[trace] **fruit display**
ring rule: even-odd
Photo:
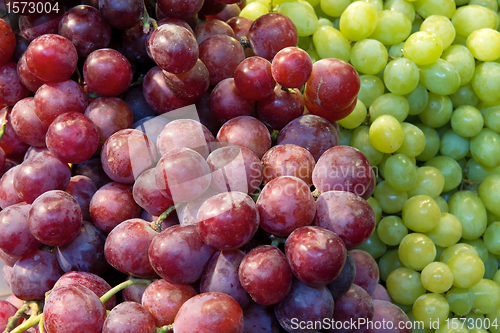
[[[4,278],[13,293],[0,303],[0,333],[84,333],[255,333],[259,332],[326,333],[500,333],[500,1],[492,0],[34,0],[30,2],[2,0],[0,4],[0,248]]]

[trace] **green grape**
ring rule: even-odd
[[[466,41],[466,45],[476,59],[482,61],[494,61],[500,57],[500,32],[489,28],[484,28],[473,31],[468,37]]]
[[[425,136],[421,130],[416,126],[412,124],[404,121],[401,125],[403,129],[404,133],[404,138],[403,143],[400,147],[396,152],[404,154],[410,157],[414,157],[420,155],[424,151],[426,142]]]
[[[419,31],[410,35],[405,42],[403,49],[405,57],[411,60],[418,65],[429,65],[434,63],[438,59],[439,59],[443,51],[443,47],[441,39],[437,36],[432,33],[425,31]]]
[[[310,57],[313,63],[321,59],[319,55],[315,49],[308,49],[310,50],[306,50],[306,51]]]
[[[494,222],[487,227],[485,232],[483,236],[485,244],[490,252],[496,255],[500,255],[500,222]]]
[[[468,244],[474,247],[478,253],[478,257],[482,260],[484,264],[486,264],[488,257],[488,249],[485,243],[481,238],[479,238],[472,240],[468,240],[464,239],[460,240],[460,243],[463,243]]]
[[[357,247],[356,248],[367,252],[375,259],[379,258],[386,253],[387,249],[387,247],[385,243],[379,238],[378,233],[374,232],[365,242]]]
[[[430,166],[423,166],[417,169],[417,181],[413,187],[413,188],[408,191],[409,198],[418,195],[426,195],[432,198],[434,198],[440,195],[444,187],[445,179],[443,175],[440,170],[434,167]]]
[[[500,307],[500,286],[495,282],[491,280],[487,279],[482,279],[480,282],[470,288],[475,296],[474,309],[475,307],[475,313],[482,314],[488,314],[493,312],[496,308]]]
[[[412,3],[404,0],[388,0],[384,2],[384,9],[387,10],[393,10],[398,11],[406,15],[410,22],[413,22],[415,18],[415,11],[414,7]]]
[[[478,257],[478,253],[476,249],[471,245],[464,243],[457,243],[445,249],[441,255],[439,259],[442,262],[446,263],[453,257],[458,254],[463,253],[472,254]]]
[[[357,1],[348,5],[348,6],[340,15],[339,27],[341,32],[346,39],[353,41],[361,41],[371,35],[377,26],[378,18],[377,10],[374,5],[368,2],[361,1]]]
[[[495,222],[500,221],[500,217],[491,212],[492,211],[487,210],[487,224],[490,225]]]
[[[369,197],[371,198],[368,198],[367,203],[370,205],[374,212],[375,216],[375,220],[376,224],[378,224],[382,217],[382,209],[380,205],[377,200],[373,197]]]
[[[470,289],[466,288],[460,288],[454,287],[448,291],[445,296],[450,306],[450,310],[454,313],[461,316],[468,314],[472,309],[475,299],[475,295]]]
[[[398,252],[397,248],[392,250],[388,250],[384,255],[379,258],[378,263],[379,267],[380,277],[382,281],[386,281],[391,272],[399,268],[402,268],[403,266],[399,259]]]
[[[320,6],[323,12],[328,15],[332,17],[340,17],[341,15],[350,4],[352,2],[349,0],[341,0],[337,1],[327,0],[321,0],[320,2]]]
[[[340,18],[337,18],[333,20],[333,27],[338,30],[340,30]]]
[[[489,328],[489,332],[494,333],[500,333],[500,324],[499,326],[500,320],[500,307],[496,309],[491,313],[486,315],[486,318],[489,319],[489,323],[492,325]]]
[[[397,59],[397,58],[401,58],[404,57],[403,50],[404,41],[400,43],[393,45],[391,45],[389,49],[389,56],[390,56]]]
[[[248,18],[252,20],[255,20],[261,16],[265,15],[269,12],[269,8],[259,2],[255,1],[247,4],[241,11],[239,15],[239,16]]]
[[[419,83],[419,79],[420,75],[418,66],[414,62],[409,59],[404,58],[400,58],[391,61],[387,64],[384,70],[383,77],[384,82],[388,90],[397,95],[404,95],[409,94],[414,91]]]
[[[452,196],[448,202],[450,213],[456,216],[462,225],[462,237],[465,239],[472,240],[480,237],[485,231],[487,224],[486,208],[478,195],[470,191],[460,191],[452,195]]]
[[[350,58],[350,45],[348,40],[341,34],[339,30],[329,26],[320,26],[313,35],[313,42],[316,50],[321,58],[337,58],[342,60],[348,62]]]
[[[485,271],[484,278],[489,279],[493,279],[495,274],[498,270],[499,269],[499,265],[497,256],[491,253],[488,254],[488,259],[485,264]]]
[[[462,237],[462,227],[459,220],[453,215],[445,212],[442,212],[437,226],[425,234],[438,246],[445,248],[449,247],[456,244]]]
[[[409,36],[411,32],[412,24],[406,15],[398,11],[390,10],[383,10],[378,12],[378,19],[376,28],[373,32],[369,37],[370,38],[378,40],[386,45],[391,45],[399,43],[405,40]]]
[[[479,99],[484,101],[488,103],[498,103],[500,100],[500,94],[497,93],[500,89],[500,63],[494,62],[485,62],[478,65],[475,70],[471,82],[474,90]]]
[[[500,270],[497,270],[494,275],[492,279],[494,281],[498,284],[500,285]]]
[[[404,97],[396,95],[392,93],[387,93],[380,96],[372,102],[369,108],[370,122],[372,123],[379,117],[383,115],[389,115],[395,118],[400,122],[403,122],[409,114],[409,105],[408,101]]]
[[[457,134],[451,129],[446,131],[441,139],[440,148],[440,153],[443,155],[448,156],[456,160],[459,160],[465,157],[469,152],[469,139],[461,137]]]
[[[500,106],[494,106],[484,109],[483,113],[484,123],[486,127],[498,133],[500,133]]]
[[[405,226],[409,229],[417,232],[424,233],[429,232],[437,226],[441,217],[441,213],[438,205],[433,198],[426,195],[417,195],[410,198],[405,204],[402,211],[402,219]]]
[[[480,185],[478,191],[480,197],[486,208],[496,215],[500,215],[500,174],[493,174],[485,178]],[[498,167],[495,169],[500,169]]]
[[[496,12],[498,11],[498,4],[496,0],[470,0],[469,3],[469,5],[479,5],[487,8]]]
[[[332,21],[328,20],[330,19],[324,18],[319,18],[318,21],[318,27],[321,26],[328,26],[332,27],[334,26],[332,22]]]
[[[353,111],[346,117],[342,119],[337,121],[342,127],[349,129],[354,129],[363,124],[366,118],[367,114],[367,110],[365,106],[362,101],[358,99],[356,103],[356,105]]]
[[[376,149],[384,153],[392,153],[396,151],[402,145],[404,138],[404,132],[402,127],[399,121],[394,117],[390,115],[381,115],[372,123],[369,129],[369,137],[371,142]]]
[[[475,93],[470,82],[464,85],[463,85],[454,93],[449,96],[453,104],[454,109],[464,105],[467,105],[475,107],[478,103],[479,99]]]
[[[428,104],[422,112],[418,114],[419,119],[426,125],[433,128],[437,128],[442,126],[448,123],[451,118],[453,110],[453,106],[449,96],[441,95],[431,92],[428,95]]]
[[[423,286],[429,291],[436,293],[443,293],[447,291],[452,287],[453,279],[453,274],[450,269],[445,263],[439,262],[432,262],[423,269],[421,273],[421,281]]]
[[[484,264],[482,260],[477,256],[472,254],[466,253],[460,253],[450,258],[446,264],[449,266],[453,273],[454,278],[453,285],[457,287],[464,288],[470,288],[478,283],[483,278],[485,270]]]
[[[426,107],[428,103],[429,98],[429,94],[426,88],[422,84],[418,83],[414,90],[405,96],[410,106],[409,116],[417,115],[423,111]]]
[[[472,330],[478,329],[478,327],[483,327],[483,325],[485,317],[483,314],[475,313],[475,310],[469,313],[463,317],[464,322],[465,326],[469,331]]]
[[[365,39],[354,44],[351,50],[350,61],[354,68],[359,72],[366,74],[377,74],[384,68],[388,60],[388,52],[384,45],[378,41],[373,39]],[[364,2],[355,2],[359,4]]]
[[[442,15],[431,15],[426,18],[422,23],[419,30],[429,32],[437,36],[441,39],[442,43],[443,50],[447,49],[452,43],[455,37],[455,29],[453,25],[450,20],[446,17]]]
[[[463,45],[451,45],[450,47],[443,51],[442,58],[443,59],[452,65],[458,70],[460,77],[460,84],[464,85],[470,82],[473,76],[475,68],[475,61],[474,57],[467,47]]]
[[[453,189],[455,190],[452,190],[448,192],[442,193],[441,195],[447,202],[448,204],[450,197],[451,199],[451,196],[457,192],[458,192],[458,189]]]
[[[409,320],[412,324],[411,330],[412,328],[412,333],[434,333],[435,331],[435,329],[428,329],[424,328],[424,326],[422,322],[418,321],[416,321],[413,315],[413,313],[411,310],[406,312],[407,315]]]
[[[440,58],[430,65],[424,65],[420,66],[420,82],[431,92],[443,95],[449,95],[454,93],[460,87],[461,83],[460,75],[457,69],[447,61]]]
[[[368,159],[371,165],[378,165],[381,161],[383,157],[383,153],[377,150],[372,144],[370,140],[369,133],[369,127],[364,125],[360,126],[353,131],[351,136],[350,145],[355,148],[359,149]]]
[[[366,107],[370,107],[373,101],[380,96],[384,94],[385,88],[383,81],[378,77],[373,75],[360,75],[360,89],[357,96],[358,100],[361,100]]]
[[[471,139],[470,144],[470,150],[473,157],[480,163],[488,167],[494,168],[500,165],[500,134],[488,128],[484,128],[478,135]]]
[[[312,7],[302,2],[296,1],[291,2],[285,2],[278,7],[278,12],[283,14],[289,17],[295,25],[297,29],[298,36],[310,36],[317,30],[318,26],[318,19]]]
[[[438,133],[441,139],[444,136],[447,131],[451,129],[451,125],[450,123],[446,123],[445,125],[438,128],[437,129]],[[451,117],[450,118],[451,120]]]
[[[399,245],[398,250],[399,259],[405,267],[418,271],[421,270],[430,263],[434,261],[436,256],[436,247],[430,238],[424,234],[415,232],[407,235],[402,239]]]
[[[299,37],[298,42],[298,47],[304,50],[307,50],[314,46],[312,44],[312,39],[310,36],[307,36],[303,37]]]
[[[394,189],[401,192],[405,192],[410,190],[415,184],[417,180],[417,168],[413,162],[404,154],[397,154],[389,157],[386,161],[384,165],[384,169],[385,179],[390,186]]]
[[[382,154],[384,155],[381,162],[378,165],[378,170],[381,176],[381,177],[385,179],[385,164],[388,158],[392,156],[392,154]]]
[[[414,125],[421,129],[425,137],[425,147],[421,154],[415,157],[419,161],[425,161],[429,160],[435,156],[439,151],[440,143],[440,139],[438,133],[435,129],[425,125],[421,123],[417,123]]]
[[[461,168],[463,170],[464,170],[466,166],[467,160],[466,158],[463,158],[457,161],[457,162]]]
[[[388,214],[394,214],[400,212],[408,198],[407,192],[399,192],[393,189],[386,181],[381,181],[383,182],[378,183],[375,189],[373,194],[375,198],[379,203],[382,209],[382,211]]]
[[[397,216],[385,216],[379,223],[377,227],[377,232],[378,236],[383,243],[388,245],[393,246],[399,245],[402,239],[408,234],[408,230],[403,223],[401,218]]]
[[[498,18],[493,12],[485,7],[477,5],[467,5],[457,9],[455,15],[451,19],[456,31],[456,34],[466,39],[473,31],[484,28],[488,28],[495,29],[497,24]]]
[[[415,9],[418,14],[423,18],[427,18],[428,16],[435,15],[441,15],[451,19],[455,13],[456,9],[455,1],[451,0],[417,0],[414,4]]]
[[[429,293],[421,296],[416,300],[413,306],[412,311],[416,321],[420,321],[424,323],[424,328],[432,328],[432,323],[436,323],[443,322],[448,317],[449,313],[449,305],[445,297],[437,293]]]
[[[383,9],[383,1],[381,0],[355,0],[351,2],[353,2],[360,1],[367,2],[371,4],[376,8],[377,12],[382,11]]]
[[[349,146],[350,144],[351,139],[353,130],[346,129],[342,127],[339,127],[340,131],[339,132],[339,145],[342,145]]]
[[[443,191],[447,192],[459,186],[462,180],[462,170],[460,166],[457,161],[447,156],[437,156],[426,162],[424,166],[431,166],[436,168],[440,170],[444,177],[444,186]]]
[[[397,268],[392,271],[387,278],[386,283],[386,287],[393,301],[405,305],[412,305],[421,295],[425,294],[426,291],[421,282],[420,273],[414,270],[404,267]]]
[[[446,201],[442,196],[437,196],[439,197],[435,197],[434,199],[440,208],[440,210],[442,213],[444,212],[448,213],[448,205]]]

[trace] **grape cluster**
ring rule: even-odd
[[[4,263],[3,275],[14,294],[0,304],[0,332],[153,332],[199,333],[277,332],[450,332],[497,333],[500,316],[500,120],[500,38],[497,0],[297,0],[253,0],[159,0],[155,1],[65,0],[54,5],[51,0],[37,0],[51,5],[51,12],[34,14],[22,11],[0,20],[0,207],[0,257]]]

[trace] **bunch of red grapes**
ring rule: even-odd
[[[371,236],[375,227],[375,215],[367,201],[375,187],[375,176],[366,157],[358,149],[339,145],[337,121],[352,112],[360,85],[358,74],[349,64],[337,59],[323,59],[313,64],[308,54],[297,47],[297,30],[290,19],[279,13],[268,13],[254,21],[238,16],[241,4],[231,0],[158,0],[156,4],[142,0],[62,2],[55,12],[9,16],[19,21],[0,20],[0,117],[4,119],[0,144],[0,255],[5,264],[3,273],[14,294],[0,304],[0,330],[19,332],[155,332],[157,328],[179,332],[317,332],[321,328],[306,326],[312,323],[347,323],[359,320],[409,321],[407,316],[390,302],[389,294],[378,284],[379,274],[375,260],[365,251],[355,249]],[[326,332],[378,332],[366,326],[325,328]],[[106,293],[126,280],[129,286],[116,296]],[[15,311],[31,308],[31,318],[23,320]],[[44,301],[43,313],[37,306]]]

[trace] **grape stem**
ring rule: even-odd
[[[278,248],[280,244],[285,244],[286,242],[286,238],[281,238],[274,235],[270,235],[269,237],[272,241],[271,240],[271,245]]]
[[[31,318],[25,321],[10,332],[13,333],[20,333],[26,331],[26,330],[39,324],[39,323],[42,318],[43,314],[38,314],[38,315],[30,317]],[[4,332],[4,333],[9,332],[6,327],[6,329]]]
[[[162,230],[161,225],[164,220],[176,209],[176,205],[169,207],[166,211],[161,214],[156,221],[150,223],[151,228],[157,232],[160,233]]]
[[[150,31],[150,30],[151,24],[155,30],[158,26],[157,23],[153,20],[151,20],[149,15],[147,9],[145,2],[143,2],[144,11],[142,19],[143,29],[143,33],[146,34]]]
[[[45,333],[44,327],[43,324],[43,318],[41,318],[38,325],[39,331],[41,333]]]
[[[172,325],[166,325],[162,327],[156,329],[156,333],[164,333],[168,332],[173,331],[174,327],[173,323]]]
[[[102,296],[101,295],[100,299],[103,304],[107,302],[112,297],[117,293],[122,290],[130,286],[137,284],[143,284],[148,285],[152,283],[152,280],[146,279],[140,279],[132,278],[119,284],[111,289]]]
[[[6,110],[3,121],[2,120],[2,125],[0,129],[0,140],[2,139],[5,133],[7,124],[8,122],[7,118],[8,116],[8,111]]]

